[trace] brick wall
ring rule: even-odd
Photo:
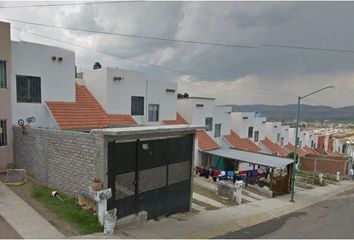
[[[14,127],[14,150],[15,154],[14,159],[16,168],[23,168],[27,169],[29,175],[42,183],[69,194],[73,195],[87,189],[94,176],[103,172],[97,168],[100,166],[99,161],[104,161],[103,139],[93,134],[69,131],[41,129],[26,129],[27,134],[22,134],[22,128]]]
[[[307,171],[309,171],[319,173],[323,173],[335,175],[338,170],[342,175],[347,175],[352,161],[351,157],[340,157],[336,156],[318,155],[310,155],[305,157],[300,158],[301,166],[302,170]]]

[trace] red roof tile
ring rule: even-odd
[[[306,146],[303,148],[307,153],[312,154],[320,154],[318,152],[311,148],[307,146]]]
[[[275,153],[279,156],[286,157],[288,154],[281,146],[277,144],[272,142],[270,139],[266,138],[264,139],[266,140],[261,140],[260,142],[273,153]]]
[[[247,138],[242,139],[233,131],[232,130],[230,135],[223,136],[231,146],[232,144],[232,147],[237,149],[250,151],[255,152],[260,152],[261,150],[257,145]]]
[[[188,124],[188,123],[181,115],[177,113],[176,116],[176,120],[163,120],[162,123],[164,125],[169,125],[184,124]]]
[[[198,140],[198,146],[201,151],[210,150],[214,149],[219,148],[219,145],[203,130],[197,130],[196,135],[196,136]]]
[[[85,86],[80,85],[76,84],[76,102],[61,102],[47,101],[46,103],[50,111],[54,117],[58,124],[61,129],[81,129],[102,128],[106,128],[110,126],[119,125],[136,125],[135,120],[129,115],[108,115],[97,101]]]
[[[293,145],[290,143],[289,143],[284,147],[287,148],[289,150],[289,154],[290,152],[294,152],[295,148],[294,150],[294,145]],[[298,154],[301,156],[306,156],[304,155],[309,154],[301,148],[297,148]]]

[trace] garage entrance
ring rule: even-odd
[[[145,210],[148,214],[148,219],[161,215],[167,215],[190,210],[191,188],[191,173],[193,153],[193,133],[182,137],[177,137],[147,140],[138,139],[133,141],[125,142],[118,142],[112,141],[108,143],[108,187],[112,189],[113,196],[108,202],[108,209],[117,208],[118,212],[118,219]]]

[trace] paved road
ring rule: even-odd
[[[335,197],[333,199],[322,202],[285,216],[241,230],[241,231],[229,233],[223,236],[219,236],[216,238],[272,238],[270,239],[284,238],[354,238],[354,189],[353,189]]]

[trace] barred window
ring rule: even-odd
[[[144,115],[144,97],[138,96],[132,96],[131,99],[131,115],[136,116],[140,116]]]
[[[221,124],[215,124],[214,137],[220,137],[221,135]]]
[[[41,103],[41,79],[40,77],[28,76],[17,75],[16,78],[17,101],[17,102],[22,103]]]
[[[208,131],[212,131],[213,123],[213,119],[212,117],[209,117],[205,118],[205,123],[206,129],[204,130]]]
[[[148,118],[149,122],[158,122],[159,120],[159,105],[157,104],[149,104],[148,109]]]
[[[0,60],[0,88],[7,88],[7,76],[6,65],[6,61],[4,61]]]
[[[0,119],[0,147],[3,146],[7,146],[7,121],[4,119]]]

